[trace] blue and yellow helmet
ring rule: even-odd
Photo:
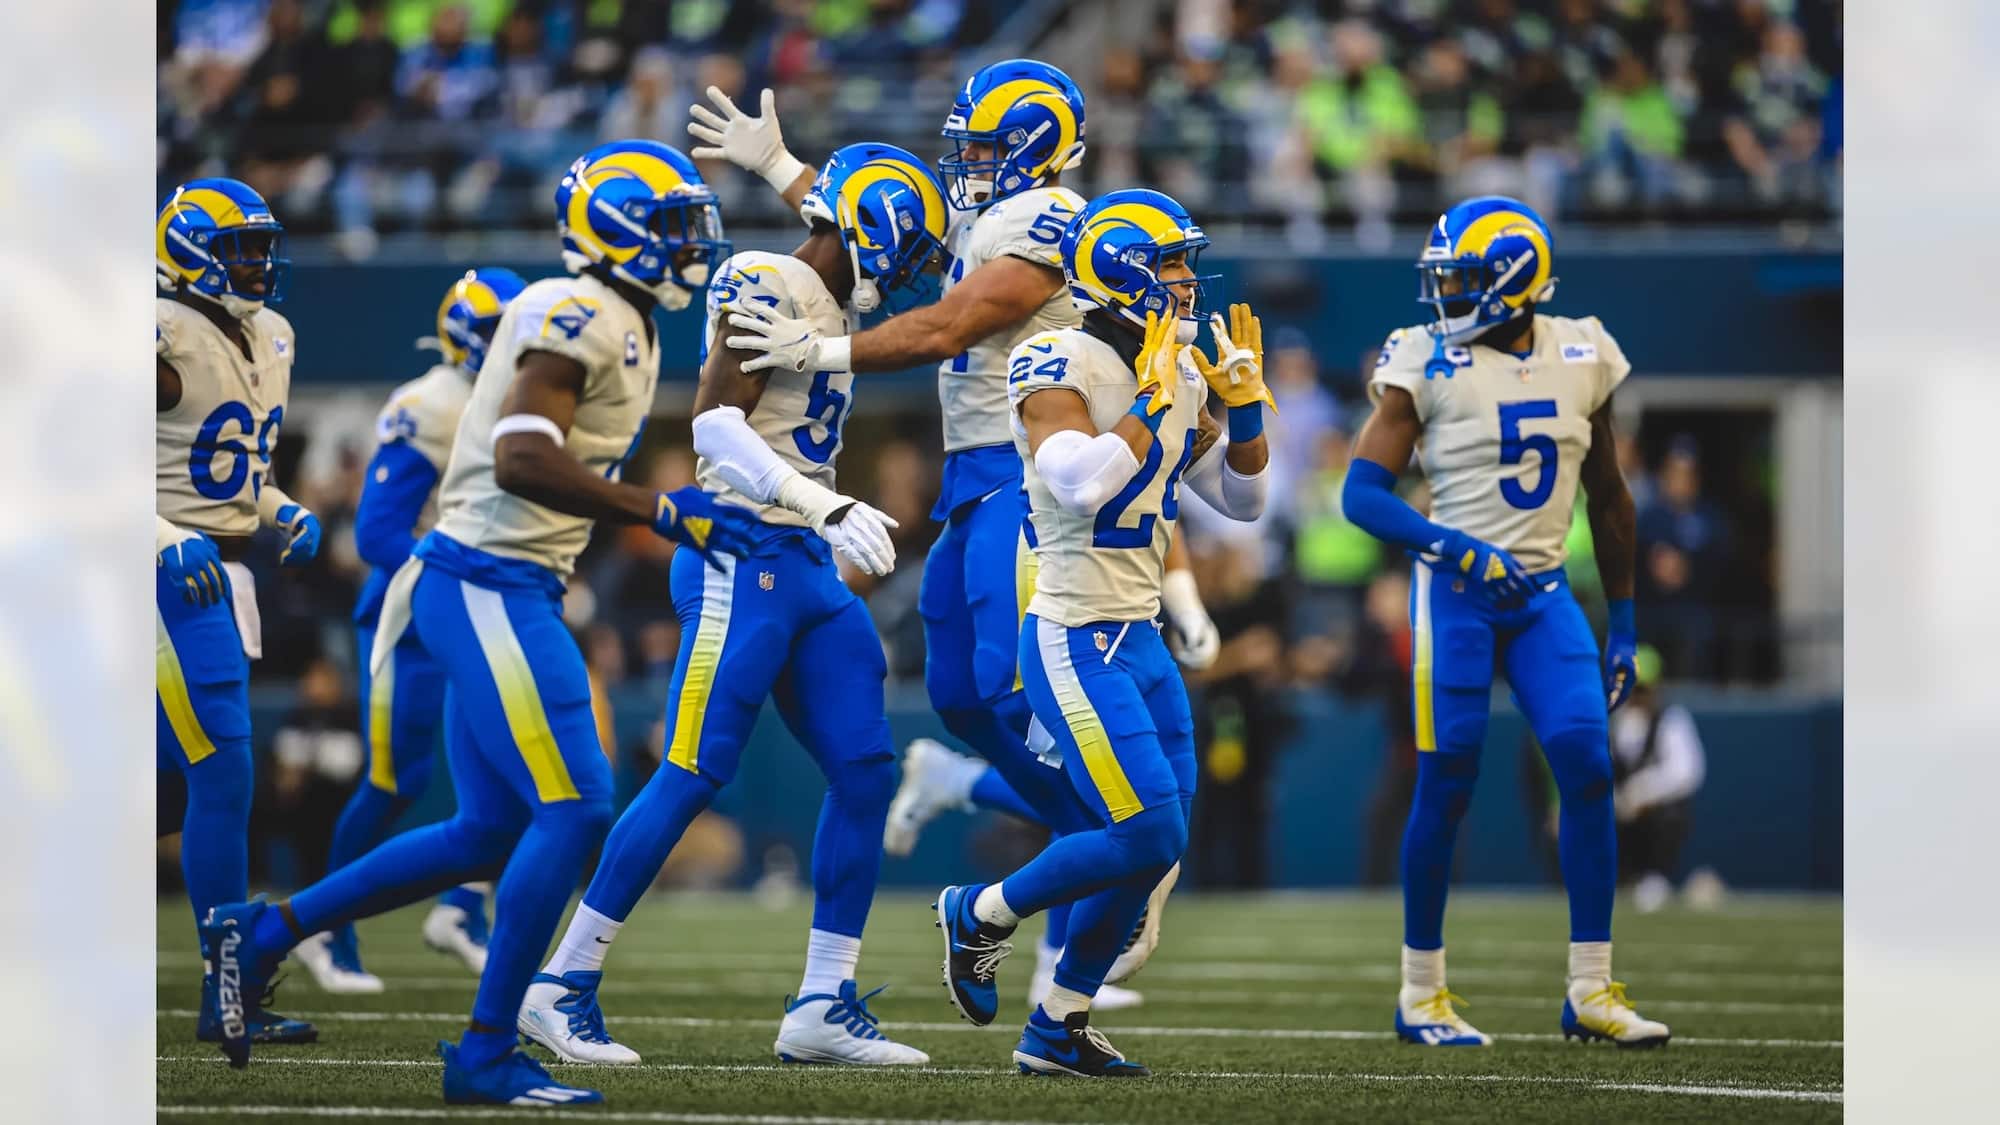
[[[982,68],[963,85],[941,132],[954,143],[953,154],[939,161],[938,168],[948,188],[953,208],[972,211],[1047,182],[1049,178],[1079,163],[1084,152],[1085,114],[1083,93],[1063,71],[1044,62],[1011,58]],[[992,146],[989,158],[970,160],[964,151],[971,142]]]
[[[161,207],[156,220],[156,275],[162,288],[185,288],[221,303],[233,316],[246,317],[265,304],[281,302],[288,261],[283,255],[283,229],[262,197],[245,183],[229,178],[202,178],[181,185]],[[246,268],[256,272],[244,277]]]
[[[1191,341],[1199,319],[1198,307],[1201,283],[1218,275],[1199,275],[1196,259],[1209,240],[1179,203],[1163,193],[1146,189],[1128,189],[1110,192],[1090,202],[1067,224],[1060,245],[1066,277],[1078,306],[1115,312],[1143,329],[1147,314],[1166,315],[1171,306],[1174,287],[1188,286],[1187,298],[1179,312],[1183,341]],[[1163,259],[1184,252],[1193,277],[1163,282],[1158,274]]]
[[[1495,326],[1531,311],[1534,304],[1548,300],[1554,295],[1552,237],[1545,221],[1527,204],[1504,196],[1482,196],[1462,201],[1443,214],[1431,230],[1417,265],[1420,280],[1419,301],[1434,308],[1436,321],[1429,330],[1448,344],[1464,344]]]
[[[565,265],[575,273],[594,263],[605,266],[613,276],[649,291],[668,309],[685,308],[708,280],[713,268],[733,252],[724,235],[718,200],[687,156],[662,142],[635,139],[605,143],[575,160],[557,187],[554,200]]]
[[[513,270],[492,267],[468,271],[448,289],[437,311],[437,343],[446,361],[476,374],[480,368],[506,305],[526,287],[526,282]]]
[[[863,142],[838,148],[826,162],[801,206],[801,214],[810,221],[823,221],[838,229],[856,276],[852,304],[866,314],[886,304],[894,311],[915,301],[907,296],[943,247],[949,215],[939,179],[914,154],[893,145]],[[907,295],[903,300],[889,301],[889,294]]]

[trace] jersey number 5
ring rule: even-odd
[[[848,395],[830,387],[831,372],[821,371],[816,373],[810,392],[806,409],[807,422],[796,427],[792,434],[795,444],[802,456],[816,464],[826,464],[840,444],[840,429],[849,404]],[[825,431],[825,437],[815,440],[812,434],[813,421],[818,421]]]
[[[1552,399],[1499,404],[1499,417],[1501,439],[1500,462],[1504,465],[1520,465],[1530,450],[1540,456],[1538,473],[1531,486],[1524,488],[1519,480],[1507,476],[1500,481],[1500,493],[1513,508],[1528,510],[1538,509],[1548,501],[1556,481],[1558,465],[1558,449],[1554,438],[1546,434],[1522,435],[1520,426],[1526,420],[1558,417],[1557,404]]]
[[[1129,506],[1150,484],[1158,472],[1163,460],[1161,443],[1156,439],[1149,447],[1147,456],[1140,470],[1123,489],[1100,508],[1094,521],[1092,543],[1095,548],[1138,549],[1151,546],[1156,519],[1152,513],[1142,514],[1134,527],[1123,527],[1119,522]],[[1192,427],[1187,431],[1181,455],[1166,481],[1159,513],[1170,521],[1178,518],[1178,483],[1195,449],[1197,432]]]

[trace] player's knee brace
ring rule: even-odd
[[[1419,808],[1441,815],[1451,822],[1456,822],[1463,816],[1473,795],[1479,772],[1479,756],[1472,752],[1450,752],[1438,751],[1418,754],[1418,779],[1415,799]]]
[[[1162,873],[1180,859],[1188,843],[1188,825],[1179,802],[1146,809],[1110,826],[1106,831],[1118,869],[1126,874],[1156,870]]]
[[[1545,755],[1562,800],[1566,804],[1601,801],[1610,798],[1614,774],[1609,753],[1607,728],[1601,725],[1589,724],[1570,728],[1552,735],[1543,742]]]

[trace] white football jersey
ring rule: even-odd
[[[1166,556],[1179,514],[1179,481],[1192,455],[1208,389],[1197,369],[1184,359],[1180,367],[1180,385],[1140,468],[1128,485],[1092,515],[1077,515],[1061,507],[1037,471],[1017,409],[1028,395],[1057,387],[1082,396],[1098,432],[1108,431],[1131,409],[1139,386],[1134,369],[1111,345],[1078,327],[1028,338],[1012,354],[1008,384],[1015,412],[1011,431],[1023,462],[1039,569],[1027,611],[1066,626],[1077,627],[1100,621],[1143,621],[1157,616]]]
[[[758,403],[746,418],[750,427],[785,464],[829,490],[835,490],[835,461],[842,446],[841,428],[852,408],[852,372],[799,372],[767,368],[768,377]],[[791,255],[745,250],[724,263],[708,287],[706,339],[713,341],[730,331],[725,318],[731,311],[761,312],[804,319],[824,335],[842,335],[848,331],[845,313],[814,269]],[[804,527],[804,518],[778,505],[761,503],[730,487],[711,462],[701,457],[697,463],[698,484],[724,501],[752,510],[763,523]]]
[[[1598,320],[1536,315],[1532,351],[1524,358],[1486,346],[1443,346],[1422,326],[1396,330],[1383,346],[1369,388],[1376,400],[1386,386],[1400,387],[1412,396],[1423,430],[1417,451],[1432,494],[1431,519],[1510,552],[1532,574],[1562,566],[1582,460],[1591,446],[1591,418],[1632,369],[1619,347]]]
[[[178,371],[183,389],[176,407],[156,414],[156,489],[158,514],[181,527],[217,535],[248,536],[259,527],[257,496],[270,471],[287,400],[295,347],[292,329],[285,317],[265,307],[240,322],[251,349],[250,359],[200,311],[174,300],[156,299],[156,355]]]
[[[1017,345],[1031,336],[1077,326],[1081,318],[1065,284],[1025,321],[978,341],[966,351],[939,365],[939,396],[942,409],[944,449],[948,453],[981,446],[1009,443],[1013,440],[1006,371],[1009,358]],[[945,292],[986,263],[1010,255],[1062,272],[1059,244],[1065,226],[1086,203],[1076,192],[1058,186],[1032,189],[993,204],[953,229],[949,237],[950,264],[944,279]]]
[[[447,466],[459,423],[472,389],[472,374],[457,364],[439,363],[421,376],[398,386],[391,394],[377,418],[377,443],[384,444],[401,441],[424,458],[442,475]],[[419,535],[430,526],[430,519],[420,519],[415,531]],[[435,500],[438,489],[434,486],[431,499]]]
[[[465,545],[505,557],[532,561],[567,578],[590,536],[594,520],[562,513],[501,490],[494,478],[493,431],[514,380],[519,358],[528,351],[546,351],[575,360],[585,368],[584,385],[562,448],[591,471],[615,480],[634,451],[653,403],[659,368],[658,344],[648,317],[611,287],[588,274],[534,282],[508,305],[466,402],[440,489],[437,531]]]

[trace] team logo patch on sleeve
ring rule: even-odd
[[[638,366],[640,355],[638,339],[636,332],[627,331],[625,338],[624,365],[628,367]]]
[[[545,317],[541,334],[545,337],[561,336],[570,340],[577,339],[600,310],[596,302],[585,298],[566,297],[551,308]]]
[[[1564,363],[1583,363],[1596,362],[1598,358],[1598,353],[1594,344],[1588,343],[1571,343],[1562,345],[1561,352]]]

